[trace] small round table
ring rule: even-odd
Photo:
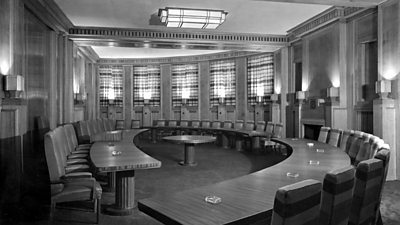
[[[171,136],[163,137],[163,140],[169,141],[175,143],[181,144],[182,142],[184,145],[184,160],[179,163],[180,164],[184,166],[196,166],[197,164],[194,159],[195,155],[195,145],[198,144],[207,143],[216,141],[216,137],[211,136],[191,135],[179,135],[175,136]]]

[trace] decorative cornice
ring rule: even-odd
[[[83,55],[89,60],[94,63],[96,63],[100,58],[96,52],[95,52],[91,46],[82,46],[78,48],[78,51]]]
[[[73,40],[80,45],[118,46],[127,47],[145,47],[151,45],[151,47],[170,48],[208,49],[245,50],[243,49],[258,50],[269,50],[278,48],[287,45],[288,40],[286,35],[243,34],[229,33],[212,33],[201,31],[194,32],[180,31],[149,30],[145,29],[102,28],[100,27],[74,27],[69,30],[69,38]]]
[[[341,19],[345,19],[349,17],[364,11],[369,9],[368,8],[352,7],[332,7],[317,15],[297,26],[293,28],[288,31],[288,38],[290,42],[292,42],[297,39],[315,30],[332,23]]]
[[[258,54],[263,54],[259,52],[245,51],[232,51],[230,52],[218,53],[192,56],[172,57],[158,58],[136,59],[99,59],[97,62],[100,64],[124,64],[135,65],[162,64],[166,64],[185,63],[196,62],[216,60],[231,58],[244,57],[250,56]]]
[[[55,32],[59,32],[68,33],[68,30],[73,27],[72,23],[66,16],[63,12],[53,0],[23,0],[24,5],[34,12],[36,16],[37,16],[48,26],[52,28]]]

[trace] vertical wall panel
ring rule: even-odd
[[[171,106],[172,106],[171,99],[171,65],[169,64],[164,64],[166,65],[161,65],[161,104],[162,118],[167,119],[171,119],[173,118]]]
[[[199,98],[200,120],[207,120],[211,119],[210,110],[210,98],[209,100],[210,94],[210,84],[209,69],[209,65],[210,65],[208,61],[204,62],[200,62],[199,65],[199,83],[200,81],[199,89],[200,87],[199,94]]]
[[[237,59],[236,60],[236,110],[236,119],[245,120],[253,120],[252,118],[248,118],[247,113],[248,115],[247,102],[247,65],[246,67],[247,62],[246,58],[239,58]]]

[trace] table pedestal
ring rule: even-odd
[[[222,140],[222,147],[226,149],[227,149],[231,146],[229,146],[230,142],[229,138],[226,134],[222,134],[221,136]]]
[[[260,149],[261,145],[260,147],[260,137],[257,136],[255,137],[250,138],[252,139],[252,149]]]
[[[241,137],[236,137],[235,144],[236,150],[239,151],[243,151],[243,139],[242,141]]]
[[[152,141],[152,143],[157,143],[157,129],[151,129]]]
[[[135,185],[135,181],[134,170],[127,171],[116,171],[116,185],[115,200],[115,204],[106,209],[107,213],[114,215],[120,215],[118,216],[128,215],[132,214],[134,207],[135,209],[134,195]]]
[[[108,183],[108,191],[111,192],[115,192],[116,183],[116,179],[115,176],[116,178],[115,172],[109,172],[107,173]]]
[[[184,161],[181,161],[180,164],[184,166],[195,166],[198,164],[194,161],[195,153],[195,146],[194,144],[186,143],[184,145]]]

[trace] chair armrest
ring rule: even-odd
[[[72,153],[66,157],[69,159],[73,159],[82,158],[87,158],[88,156],[88,154],[81,154],[83,153],[77,154]]]
[[[66,180],[70,180],[85,178],[92,178],[92,173],[88,172],[74,172],[76,173],[72,173],[66,174],[61,178],[64,183]]]
[[[90,162],[86,159],[82,158],[79,158],[75,159],[68,159],[67,162],[66,160],[67,166],[77,164],[83,164],[88,165],[89,163]]]
[[[66,174],[78,172],[89,172],[89,165],[81,164],[76,164],[74,165],[67,165],[65,168],[65,172]]]

